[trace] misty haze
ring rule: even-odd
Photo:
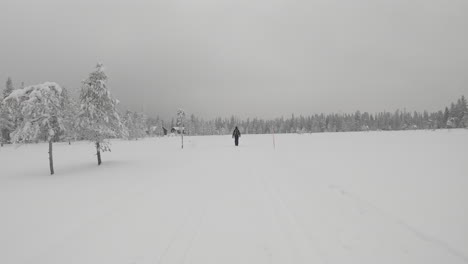
[[[468,1],[400,0],[389,1],[361,0],[236,1],[228,0],[171,1],[150,0],[0,0],[0,30],[2,34],[0,48],[0,153],[0,263],[198,263],[202,264],[235,263],[468,263],[468,176],[466,165],[468,138]]]

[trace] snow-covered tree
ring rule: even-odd
[[[191,114],[189,119],[186,121],[185,128],[185,132],[189,135],[196,135],[197,131],[196,130],[196,121],[197,123],[195,116],[192,114]]]
[[[12,141],[16,143],[29,142],[38,139],[42,133],[46,135],[49,146],[49,162],[51,174],[54,174],[52,147],[53,140],[56,135],[65,129],[64,123],[65,121],[64,110],[65,104],[64,95],[64,91],[57,83],[51,82],[47,82],[42,84],[34,85],[15,90],[3,100],[6,102],[11,101],[16,101],[19,105],[22,118],[15,130],[11,133]]]
[[[467,118],[468,112],[468,104],[466,98],[462,95],[457,104],[458,112],[459,112],[457,118],[458,116],[459,123],[459,127],[467,127],[467,122],[468,116]]]
[[[160,123],[162,123],[158,115],[156,118],[151,117],[147,117],[145,114],[146,120],[146,129],[148,133],[148,136],[155,136],[159,134],[159,131],[161,131],[162,127]]]
[[[131,139],[136,139],[144,137],[148,134],[146,133],[147,129],[147,119],[146,115],[143,114],[145,113],[138,113],[127,110],[127,111],[124,117],[124,121],[125,125],[128,130],[128,137]]]
[[[15,126],[14,113],[18,112],[18,107],[17,103],[0,103],[0,143],[3,147],[3,143],[10,141],[10,134],[13,130]],[[0,96],[0,101],[2,101],[14,90],[13,83],[10,77],[7,78],[6,84],[1,97]]]
[[[3,95],[2,99],[3,99],[10,95],[10,94],[14,89],[12,81],[10,77],[8,77],[8,80],[7,78],[5,89],[3,91]]]
[[[466,112],[461,121],[461,127],[468,128],[468,112]]]
[[[456,118],[454,117],[450,117],[452,118],[449,118],[446,124],[446,127],[449,128],[455,128],[456,126]]]
[[[178,109],[177,114],[177,126],[179,131],[181,135],[181,143],[182,143],[181,147],[183,150],[183,136],[184,132],[185,118],[185,113],[183,109]]]
[[[79,111],[79,105],[77,100],[75,94],[74,90],[71,91],[64,88],[64,99],[65,103],[64,112],[65,120],[64,124],[66,129],[62,135],[63,139],[68,141],[70,145],[72,140],[77,140],[80,135],[81,130],[77,123],[76,119]]]
[[[11,120],[8,108],[7,109],[6,103],[3,102],[3,100],[0,100],[0,147],[1,145],[2,147],[5,142],[9,141],[9,134],[12,130],[14,126],[13,122]]]
[[[78,115],[78,126],[82,129],[84,138],[94,143],[97,151],[98,166],[101,164],[101,152],[110,151],[110,143],[107,139],[127,135],[126,130],[121,120],[116,107],[118,100],[112,98],[111,94],[107,87],[107,77],[102,64],[97,64],[95,71],[91,73],[87,79],[83,81],[80,94],[80,111]]]

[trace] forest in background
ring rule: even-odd
[[[436,112],[430,112],[426,111],[420,112],[415,111],[411,112],[402,111],[398,109],[393,112],[388,112],[372,113],[356,111],[355,113],[341,114],[325,114],[323,113],[305,116],[301,115],[297,116],[293,114],[287,118],[281,117],[273,119],[252,118],[242,119],[232,116],[229,118],[223,118],[219,117],[214,119],[206,120],[190,114],[185,123],[185,134],[194,135],[219,135],[230,134],[237,125],[243,134],[286,133],[309,133],[332,132],[364,131],[397,130],[437,129],[450,128],[464,128],[468,127],[468,111],[467,102],[465,96],[461,96],[457,101],[452,103],[444,109]],[[147,118],[148,127],[154,127],[158,128],[163,127],[170,129],[176,125],[174,119],[167,121],[157,118]]]

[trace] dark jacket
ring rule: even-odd
[[[241,134],[238,128],[236,127],[233,132],[233,133],[232,137],[235,138],[236,137],[237,138],[241,136]]]

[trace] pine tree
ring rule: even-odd
[[[49,146],[49,162],[51,174],[54,174],[52,147],[53,140],[56,135],[65,130],[65,117],[64,110],[65,106],[64,91],[57,83],[47,82],[42,84],[30,86],[12,92],[9,96],[5,98],[5,101],[15,101],[19,103],[22,118],[17,127],[12,133],[12,139],[14,143],[23,142],[29,142],[38,139],[42,134],[46,135]]]
[[[443,120],[444,127],[446,127],[447,121],[449,120],[450,116],[450,112],[447,106],[444,111]]]
[[[185,131],[184,132],[185,128],[184,126],[185,124],[185,113],[183,109],[178,109],[177,114],[177,123],[178,131],[180,132],[181,136],[181,148],[183,149],[184,146],[183,141],[183,135]]]
[[[111,94],[107,87],[107,77],[102,64],[97,64],[95,71],[91,73],[87,79],[83,81],[80,94],[80,100],[81,104],[78,116],[78,126],[82,129],[84,138],[94,143],[96,148],[97,154],[98,165],[102,164],[101,157],[101,152],[110,151],[110,143],[107,139],[127,135],[126,129],[121,121],[120,116],[116,108],[118,100],[112,98]]]
[[[124,123],[128,131],[128,137],[131,139],[136,139],[141,138],[146,136],[147,126],[146,121],[147,123],[147,117],[142,113],[137,113],[127,110],[125,115],[124,118]]]
[[[66,128],[64,132],[64,138],[71,144],[71,140],[77,140],[80,134],[80,128],[77,124],[76,120],[79,110],[79,106],[76,97],[71,92],[64,88],[64,95],[63,93],[65,104],[64,110],[65,120],[65,126]]]
[[[4,99],[11,94],[11,93],[14,89],[12,81],[10,77],[7,78],[9,79],[7,79],[5,88],[3,92],[3,96],[2,99]]]
[[[17,108],[18,108],[16,103],[9,103],[9,104],[1,102],[0,105],[0,143],[3,147],[4,142],[10,141],[10,133],[14,130],[15,126],[14,120],[12,113],[17,112]],[[8,77],[2,96],[0,101],[1,101],[11,94],[14,89],[12,81],[10,77]]]
[[[456,105],[457,111],[457,117],[456,115],[458,122],[457,127],[465,127],[465,123],[466,119],[465,117],[468,113],[467,104],[467,102],[464,96],[460,96],[462,97],[457,101],[457,107]]]
[[[468,127],[468,104],[466,98],[463,96],[461,96],[460,101],[460,127]]]
[[[0,100],[0,146],[4,146],[2,145],[10,140],[10,136],[9,135],[12,130],[14,126],[13,122],[11,120],[8,109],[6,103],[3,102],[3,100]]]

